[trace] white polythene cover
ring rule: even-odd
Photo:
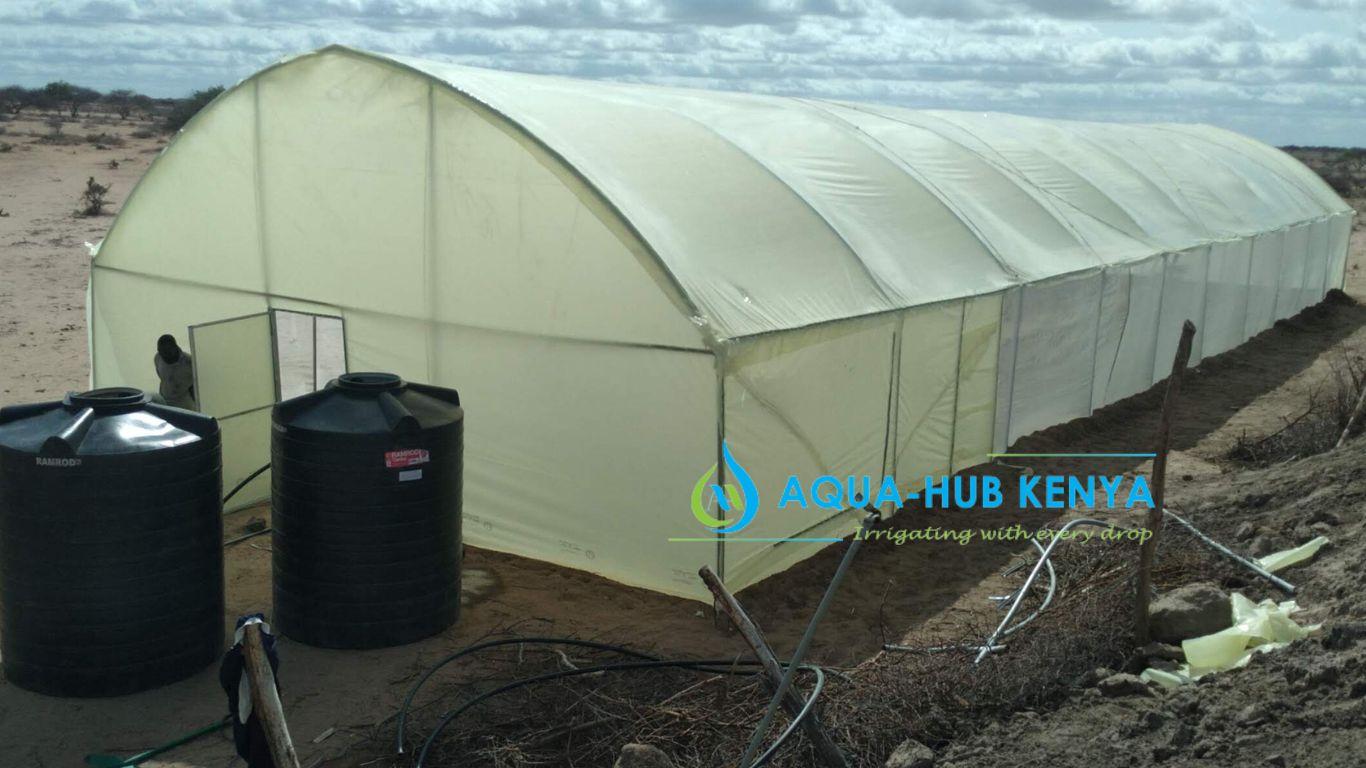
[[[333,47],[281,61],[231,88],[191,120],[131,194],[92,264],[89,312],[94,383],[156,388],[151,358],[158,335],[200,325],[206,334],[200,385],[224,420],[224,485],[230,487],[269,460],[268,395],[280,364],[263,325],[233,338],[221,321],[283,310],[317,313],[344,333],[346,365],[459,389],[466,409],[465,533],[468,543],[568,565],[652,589],[707,600],[696,569],[709,564],[737,588],[764,579],[852,530],[861,516],[855,508],[772,509],[790,476],[892,475],[903,491],[979,462],[1016,439],[1146,389],[1166,374],[1182,320],[1199,325],[1194,358],[1224,352],[1342,284],[1352,213],[1325,183],[1285,153],[1210,126],[1101,124],[600,82],[487,70]],[[751,528],[720,541],[689,499],[728,444],[764,499]],[[238,497],[249,502],[269,493],[265,475]]]

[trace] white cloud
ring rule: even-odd
[[[1244,41],[1262,41],[1274,39],[1277,35],[1248,16],[1227,16],[1204,24],[1199,27],[1199,31],[1217,40],[1225,42]]]
[[[1359,104],[1366,95],[1366,27],[1317,11],[1282,9],[1270,15],[1217,0],[624,0],[124,0],[34,0],[0,5],[0,83],[18,81],[31,85],[62,78],[99,88],[135,87],[161,96],[237,80],[281,56],[334,43],[508,69],[634,81],[847,99],[882,100],[924,107],[998,110],[1087,119],[1197,120],[1225,125],[1274,142],[1366,144]]]
[[[1363,0],[1287,0],[1288,4],[1294,7],[1309,10],[1326,11],[1349,10],[1359,9],[1363,7]]]
[[[1182,21],[1193,21],[1222,17],[1232,12],[1234,5],[1228,0],[1023,0],[1023,4],[1032,10],[1062,18],[1097,19],[1113,20],[1118,19],[1158,19]]]

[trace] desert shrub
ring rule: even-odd
[[[1310,394],[1304,410],[1295,417],[1287,419],[1281,428],[1267,435],[1251,436],[1244,432],[1226,454],[1229,459],[1254,466],[1268,466],[1324,452],[1334,448],[1350,420],[1366,386],[1366,360],[1358,356],[1344,355],[1332,362],[1332,372],[1327,381]],[[1366,419],[1361,419],[1353,428],[1353,435],[1359,435],[1366,424]]]
[[[147,129],[138,129],[130,134],[133,138],[140,139],[147,139],[154,138],[157,134],[151,130]]]
[[[31,133],[30,135],[37,136],[39,143],[61,145],[81,144],[84,140],[80,137],[63,133],[66,121],[59,116],[53,116],[44,121],[48,130],[46,134]]]
[[[14,145],[6,142],[0,142],[0,153],[5,153],[13,151]]]
[[[100,184],[90,177],[87,182],[86,188],[80,197],[82,206],[77,212],[78,215],[90,217],[101,215],[107,202],[104,198],[110,190],[109,186]]]
[[[125,142],[121,136],[104,132],[99,133],[90,133],[85,136],[85,140],[87,143],[109,147],[123,146]]]
[[[1331,169],[1322,171],[1320,175],[1339,196],[1346,197],[1358,197],[1362,191],[1366,189],[1366,183],[1359,181],[1350,173],[1341,169]]]
[[[163,128],[169,132],[178,131],[204,107],[225,90],[222,86],[216,86],[211,88],[195,92],[187,98],[176,101],[163,123]]]
[[[127,119],[136,108],[144,108],[145,104],[150,102],[149,98],[128,89],[117,89],[106,93],[102,100],[122,119]]]

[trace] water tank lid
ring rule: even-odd
[[[382,372],[356,372],[339,375],[337,382],[339,388],[355,391],[373,392],[399,389],[404,386],[403,380],[395,374]]]
[[[0,449],[51,457],[89,457],[150,452],[197,444],[198,448],[186,450],[215,450],[219,442],[219,430],[216,420],[209,416],[156,403],[149,394],[131,387],[110,387],[66,394],[60,401],[0,407]]]
[[[142,405],[149,402],[149,398],[145,392],[134,388],[126,387],[109,387],[86,391],[81,393],[69,393],[65,399],[67,405],[85,408],[91,408],[97,411],[106,411]]]

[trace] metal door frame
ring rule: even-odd
[[[322,318],[340,321],[342,334],[343,373],[350,372],[349,351],[345,316],[339,314],[333,315],[323,313],[280,308],[268,309],[271,344],[272,365],[275,388],[275,402],[283,401],[277,319],[278,312],[311,317],[312,347],[312,358],[311,369],[312,391],[318,391],[319,387],[317,375],[318,341],[317,320]]]
[[[346,318],[342,315],[280,308],[271,308],[263,312],[257,312],[195,324],[187,325],[187,335],[196,395],[201,393],[199,370],[199,357],[195,348],[194,331],[198,329],[265,316],[268,320],[274,399],[273,403],[215,417],[222,420],[251,413],[274,405],[282,400],[282,389],[277,314],[283,312],[310,317],[313,341],[311,374],[313,391],[318,390],[317,371],[317,318],[336,320],[340,322],[342,334],[343,372],[350,372],[349,347],[347,336]]]
[[[227,323],[246,320],[266,315],[271,329],[271,344],[274,345],[274,324],[269,311],[248,314],[201,323],[187,325],[187,335],[191,358],[196,400],[202,395],[203,390],[200,386],[199,359],[195,346],[194,333],[195,329],[210,327]],[[263,406],[254,407],[229,414],[213,417],[223,420],[256,412],[265,408],[273,407],[274,402]],[[278,402],[278,363],[275,359],[276,355],[272,347],[271,353],[273,374],[277,382],[275,389]],[[203,408],[203,402],[199,401],[199,406]]]

